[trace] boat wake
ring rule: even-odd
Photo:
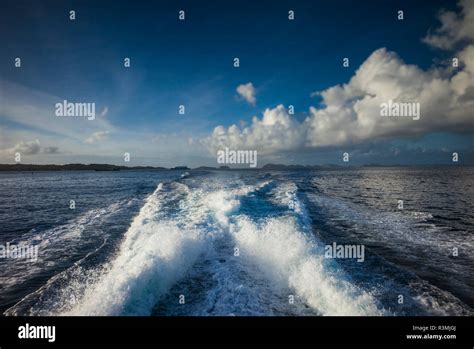
[[[390,315],[395,312],[381,300],[380,284],[362,284],[352,277],[346,268],[333,259],[324,258],[324,243],[313,225],[307,209],[304,196],[299,193],[297,185],[290,181],[276,181],[266,178],[250,184],[243,177],[224,184],[217,178],[211,177],[204,181],[200,178],[191,177],[160,184],[145,200],[138,214],[134,217],[115,251],[100,266],[79,263],[53,277],[43,286],[6,311],[5,315]]]

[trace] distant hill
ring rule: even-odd
[[[307,169],[307,166],[299,165],[291,165],[277,164],[273,164],[269,163],[271,164],[267,164],[262,167],[263,170],[302,170]]]
[[[342,166],[330,164],[331,165],[295,165],[273,164],[267,164],[262,167],[262,170],[289,170],[293,171],[302,170],[317,170],[338,169],[345,169],[351,167],[349,166]]]
[[[191,169],[186,166],[177,166],[169,169],[172,170],[189,170]]]
[[[112,165],[108,164],[77,164],[55,165],[44,165],[22,164],[0,164],[0,171],[75,171],[79,170],[98,171],[108,171],[131,170],[167,170],[163,167],[141,166],[136,166],[132,167]]]
[[[196,170],[214,170],[218,169],[216,167],[206,166],[201,166],[193,169]]]
[[[231,170],[242,170],[242,169],[242,168],[236,168],[233,169],[228,166],[221,166],[217,167],[207,166],[200,166],[196,168],[193,169],[196,170]],[[246,169],[248,168],[243,168],[243,169]]]

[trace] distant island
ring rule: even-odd
[[[260,168],[232,168],[228,166],[221,166],[217,167],[207,166],[202,166],[192,169],[186,166],[178,166],[170,168],[150,166],[122,166],[107,164],[84,164],[77,163],[63,165],[47,164],[43,165],[27,164],[0,164],[0,171],[22,171],[26,172],[43,171],[108,171],[151,170],[165,171],[166,170],[175,170],[186,171],[191,170],[214,171],[253,171],[257,170],[278,171],[291,171],[314,170],[334,170],[360,168],[375,167],[393,167],[432,166],[453,166],[451,165],[398,165],[400,164],[392,165],[371,164],[358,166],[352,165],[336,165],[332,164],[324,165],[299,165],[267,164]],[[464,165],[455,165],[459,167]]]
[[[108,171],[131,170],[167,170],[163,167],[141,166],[137,166],[131,167],[125,166],[121,166],[106,164],[81,164],[76,164],[55,165],[51,164],[44,165],[24,164],[0,164],[0,171],[78,171],[82,170],[95,171]]]

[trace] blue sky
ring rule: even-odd
[[[472,44],[470,33],[449,49],[436,47],[448,33],[440,33],[433,43],[428,44],[422,40],[440,28],[440,11],[452,11],[463,26],[463,7],[452,1],[289,1],[250,1],[228,2],[207,0],[202,2],[190,1],[136,1],[132,2],[102,1],[48,1],[43,4],[35,1],[3,1],[0,19],[2,49],[0,53],[0,76],[4,107],[0,111],[0,162],[12,163],[14,150],[23,150],[25,163],[105,162],[122,164],[122,153],[130,152],[135,165],[216,165],[215,145],[255,149],[261,154],[260,162],[309,163],[339,163],[343,150],[352,153],[354,163],[450,163],[450,152],[461,151],[463,163],[474,163],[472,122],[454,113],[454,121],[462,126],[421,127],[419,132],[405,132],[402,126],[393,131],[378,130],[368,136],[350,135],[335,143],[313,141],[320,131],[298,136],[309,138],[304,143],[292,142],[286,147],[267,146],[279,141],[268,138],[272,133],[284,138],[294,129],[306,128],[305,120],[312,117],[309,108],[327,108],[327,100],[316,93],[348,82],[375,51],[386,48],[380,59],[390,59],[392,52],[400,59],[400,66],[409,65],[421,70],[428,84],[440,75],[449,83],[457,72],[445,73],[446,61]],[[54,103],[65,99],[74,102],[94,102],[101,117],[92,122],[59,119],[54,114]],[[294,124],[274,132],[270,126],[254,124],[253,118],[262,119],[266,109],[270,112],[280,105],[295,107]],[[235,141],[226,130],[217,143],[212,140],[214,128],[221,125],[226,129],[233,124],[254,135],[244,141]],[[251,82],[255,89],[256,104],[249,103],[235,91],[238,86]],[[454,102],[467,99],[466,110],[471,106],[470,87],[462,83]],[[186,13],[185,21],[178,21],[178,12],[182,8]],[[14,66],[14,57],[22,57],[21,69]],[[131,58],[131,68],[123,68],[124,57]],[[295,10],[295,21],[288,21],[288,10]],[[343,57],[350,57],[350,67],[342,67]],[[233,67],[233,57],[240,58],[240,68]],[[70,21],[68,12],[76,10],[76,20]],[[186,115],[177,114],[181,104],[186,107]],[[404,10],[404,21],[397,20],[397,12]],[[330,125],[329,135],[338,125]],[[275,122],[285,124],[279,115]]]

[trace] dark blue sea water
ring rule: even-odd
[[[0,310],[6,315],[385,315],[472,315],[474,304],[474,167],[425,167],[421,168],[371,168],[347,170],[280,172],[250,171],[191,171],[188,177],[177,171],[66,172],[0,173],[0,243],[38,246],[38,261],[8,258],[0,259]],[[365,257],[362,263],[352,258],[332,259],[325,256],[325,246],[333,243],[365,246]],[[76,200],[76,209],[70,209],[70,200]],[[404,210],[397,208],[398,200],[403,200]]]

